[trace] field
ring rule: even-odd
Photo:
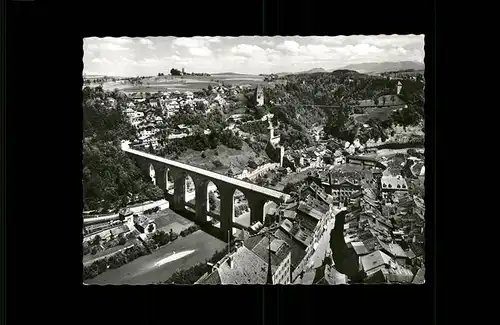
[[[365,113],[363,114],[354,114],[354,118],[360,123],[364,123],[370,119],[377,119],[381,121],[384,121],[389,119],[391,115],[398,107],[397,108],[393,107],[370,107],[365,109]]]
[[[229,85],[242,85],[247,84],[252,85],[265,84],[263,77],[252,75],[226,74],[219,74],[221,75],[203,76],[186,76],[182,77],[178,76],[152,77],[142,80],[143,84],[141,85],[135,85],[121,81],[112,82],[112,81],[104,83],[102,87],[106,90],[112,90],[116,88],[128,93],[139,92],[175,91],[197,91],[206,88],[210,85],[215,86],[220,82]],[[92,84],[94,87],[96,84]]]
[[[189,220],[182,217],[176,213],[169,209],[167,209],[147,216],[152,219],[153,219],[156,224],[158,231],[164,231],[167,233],[171,230],[177,233],[179,233],[183,230],[194,224],[193,222]]]

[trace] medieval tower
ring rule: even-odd
[[[274,128],[272,124],[271,119],[268,120],[269,124],[268,131],[269,129],[268,139],[268,143],[265,150],[268,155],[274,162],[279,163],[281,168],[283,165],[284,151],[284,147],[280,145],[280,135],[275,135],[274,132]]]
[[[255,96],[255,105],[258,106],[263,106],[264,104],[264,92],[262,87],[258,86],[256,89]]]
[[[402,84],[401,81],[398,81],[397,86],[397,95],[399,95],[402,88]]]

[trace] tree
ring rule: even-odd
[[[179,76],[183,73],[181,71],[174,68],[173,67],[170,71],[170,74],[173,76]]]
[[[211,211],[215,211],[216,209],[216,200],[214,192],[210,192],[209,195],[209,210]]]
[[[147,229],[149,233],[153,232],[154,228],[154,225],[152,224],[150,224]]]
[[[100,245],[102,239],[101,239],[100,235],[96,235],[93,240],[92,243],[92,245],[96,246]]]

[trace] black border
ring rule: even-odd
[[[187,3],[183,9],[179,3],[115,2],[94,2],[47,4],[41,1],[8,3],[8,35],[9,80],[7,146],[12,148],[7,158],[9,184],[16,185],[15,195],[9,195],[8,230],[9,265],[15,265],[15,273],[9,272],[9,286],[16,280],[15,291],[10,288],[9,294],[15,301],[15,324],[19,317],[50,315],[49,321],[56,324],[55,317],[66,323],[82,320],[100,323],[139,320],[141,325],[163,316],[162,322],[184,321],[191,323],[194,317],[206,322],[283,323],[317,323],[321,321],[349,321],[353,323],[378,323],[397,322],[427,324],[435,323],[434,257],[435,238],[433,193],[435,121],[435,71],[434,52],[436,48],[435,9],[431,2],[404,5],[400,2],[331,4],[308,1],[298,4],[281,0],[278,4],[268,1],[257,3],[215,2]],[[81,282],[80,229],[81,195],[81,108],[82,37],[97,36],[112,36],[277,35],[322,35],[393,34],[426,34],[426,129],[427,163],[426,196],[428,216],[427,239],[428,272],[426,285],[418,286],[254,287],[82,287]],[[45,289],[37,289],[40,284],[47,285]],[[262,314],[263,291],[265,310]]]

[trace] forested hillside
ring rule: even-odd
[[[91,210],[97,209],[105,213],[108,209],[115,210],[129,203],[149,199],[157,199],[163,196],[162,191],[147,180],[147,176],[142,174],[137,165],[120,149],[120,140],[125,139],[133,140],[136,136],[136,131],[128,122],[122,112],[124,102],[122,96],[116,92],[105,92],[101,87],[91,88],[86,87],[83,91],[83,110],[84,114],[83,125],[83,172],[82,181],[84,210]],[[116,106],[107,99],[112,98],[116,100]]]
[[[286,131],[284,136],[285,144],[289,133],[295,133],[294,140],[298,139],[303,142],[308,142],[307,131],[314,125],[325,124],[325,132],[332,136],[350,141],[357,137],[364,143],[370,138],[387,138],[388,134],[392,125],[408,126],[423,123],[424,113],[424,85],[421,77],[416,80],[407,79],[401,81],[403,86],[399,98],[408,104],[408,107],[392,114],[388,119],[382,120],[371,118],[365,123],[370,127],[363,128],[361,123],[355,120],[354,113],[365,113],[362,109],[356,108],[360,100],[377,100],[380,96],[396,94],[397,81],[377,76],[371,76],[348,70],[339,70],[331,73],[299,74],[286,76],[287,83],[283,85],[277,85],[273,88],[265,89],[265,97],[266,103],[263,109],[275,114],[275,118],[291,127],[294,131]]]

